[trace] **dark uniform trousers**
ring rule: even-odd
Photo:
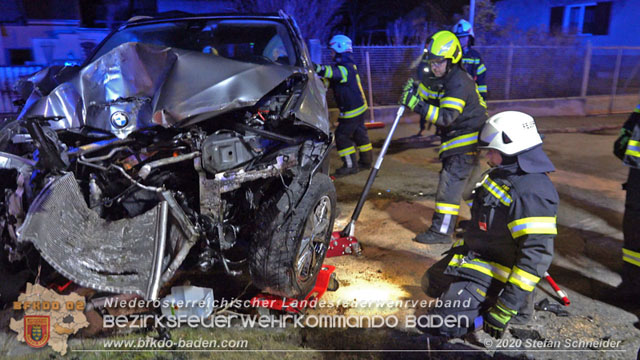
[[[442,301],[441,306],[436,306],[429,314],[445,318],[455,319],[455,325],[450,327],[436,327],[423,330],[439,335],[450,337],[460,337],[474,330],[474,321],[495,304],[498,295],[505,285],[496,280],[489,285],[460,277],[444,274],[445,270],[455,254],[454,248],[449,251],[449,255],[438,261],[424,273],[421,283],[422,290],[429,296],[433,298],[438,298]],[[511,323],[516,325],[519,319],[527,319],[532,317],[535,294],[533,290],[528,296],[525,302],[518,310],[518,316]]]
[[[624,164],[630,167],[627,182],[622,186],[626,190],[625,209],[623,220],[623,227],[624,243],[622,251],[623,268],[621,274],[624,285],[634,292],[640,295],[640,232],[639,228],[640,220],[640,104],[638,104],[623,126],[630,135],[622,158]]]
[[[623,253],[623,266],[622,277],[623,281],[640,288],[640,259],[636,255],[640,253],[640,169],[636,168],[630,168],[627,182],[625,185],[626,192],[625,209],[623,220],[624,249],[627,251]]]
[[[356,147],[360,153],[371,151],[372,148],[364,122],[364,114],[352,118],[344,119],[340,119],[337,127],[335,131],[335,139],[337,148],[341,157],[347,161],[351,161],[356,156],[349,156],[356,153]],[[347,164],[348,168],[352,166],[352,164]]]
[[[439,181],[436,194],[436,202],[435,211],[432,218],[432,224],[430,230],[444,234],[450,234],[454,231],[459,213],[460,205],[460,201],[468,179],[472,170],[478,164],[477,154],[473,153],[467,153],[448,156],[442,159],[443,165],[439,175]]]
[[[487,118],[486,105],[478,91],[475,83],[461,66],[455,66],[441,79],[424,81],[419,84],[417,91],[422,100],[414,110],[420,113],[421,120],[435,125],[442,141],[439,151],[439,156],[443,165],[439,175],[439,183],[437,188],[435,209],[429,231],[449,235],[454,231],[459,213],[460,203],[466,183],[477,160],[477,142],[479,132]],[[427,66],[423,60],[422,69]]]

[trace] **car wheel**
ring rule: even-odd
[[[309,189],[289,217],[275,216],[272,222],[256,233],[250,248],[250,270],[252,280],[255,286],[271,294],[294,298],[304,298],[312,289],[328,248],[335,218],[336,198],[335,187],[327,175],[319,173],[314,176]],[[280,200],[266,211],[272,213],[281,211],[283,202],[288,203],[290,195],[285,192]]]

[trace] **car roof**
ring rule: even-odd
[[[180,11],[172,11],[167,13],[162,13],[154,17],[140,16],[132,18],[120,26],[117,30],[121,30],[127,27],[136,25],[158,23],[173,21],[206,19],[204,20],[225,19],[254,20],[274,20],[283,21],[286,19],[276,13],[254,14],[221,13],[199,14],[192,14]]]

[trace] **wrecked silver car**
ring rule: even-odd
[[[0,175],[2,188],[0,265],[7,276],[19,274],[28,266],[34,273],[34,253],[64,277],[82,286],[105,292],[135,294],[155,300],[179,269],[197,269],[205,273],[218,266],[232,276],[248,268],[253,284],[265,292],[297,298],[308,294],[325,257],[335,216],[336,193],[328,174],[328,153],[332,144],[324,86],[314,74],[307,49],[294,22],[283,14],[276,16],[215,16],[141,20],[127,23],[109,35],[82,67],[44,70],[22,81],[19,87],[25,104],[17,120],[5,125],[0,134]],[[229,253],[245,255],[231,259]]]

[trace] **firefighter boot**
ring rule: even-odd
[[[640,267],[624,261],[622,272],[622,282],[617,286],[613,292],[613,294],[618,301],[622,303],[636,304],[640,295]]]
[[[530,322],[533,316],[535,299],[535,288],[526,298],[524,303],[518,311],[517,315],[512,318],[510,322],[511,325],[524,325]]]
[[[358,166],[359,170],[367,170],[371,168],[373,160],[373,156],[372,149],[368,151],[360,152],[360,158],[358,162]]]
[[[429,230],[418,234],[413,240],[416,242],[424,244],[449,244],[453,241],[450,235],[440,233],[433,231]]]
[[[341,177],[350,175],[354,174],[358,172],[358,166],[356,162],[356,153],[350,154],[342,157],[344,164],[342,167],[337,169],[334,174],[335,177]]]

